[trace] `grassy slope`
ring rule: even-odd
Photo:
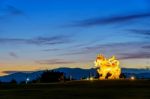
[[[129,81],[125,80],[106,80],[103,81],[78,81],[70,82],[59,84],[46,84],[20,85],[0,85],[0,99],[63,99],[87,99],[150,99],[150,81],[142,80]]]

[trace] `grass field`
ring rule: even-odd
[[[38,84],[18,85],[0,85],[0,99],[66,99],[64,98],[69,99],[150,99],[150,80],[133,80],[135,81],[127,80],[104,80],[100,81],[75,81],[62,83],[46,84]]]

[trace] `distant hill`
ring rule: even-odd
[[[14,79],[18,82],[25,81],[28,76],[30,79],[31,80],[33,80],[37,78],[41,75],[43,71],[34,71],[36,72],[29,73],[19,72],[8,75],[0,77],[0,81],[5,82],[9,82],[13,79]]]
[[[67,77],[71,77],[78,80],[82,78],[83,77],[89,77],[91,75],[96,76],[96,69],[93,68],[89,69],[73,68],[58,68],[56,69],[52,69],[55,71],[64,72],[65,76]],[[27,77],[31,80],[33,80],[39,77],[40,77],[40,75],[44,72],[42,71],[37,71],[29,73],[19,72],[8,75],[0,77],[0,81],[5,82],[9,82],[13,79],[14,79],[18,82],[25,81]],[[150,80],[150,70],[144,69],[136,69],[122,68],[122,73],[123,73],[128,77],[130,77],[132,75],[136,76],[138,78],[149,78]]]

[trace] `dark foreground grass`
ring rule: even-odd
[[[39,84],[19,85],[0,85],[0,99],[150,99],[150,80],[136,80],[132,81],[128,80],[104,80],[102,81],[75,81],[62,83],[52,84]]]

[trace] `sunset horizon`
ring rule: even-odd
[[[85,68],[83,69],[95,68],[94,63],[95,59],[98,54],[103,54],[108,58],[114,55],[120,62],[120,68],[132,68],[143,69],[150,68],[150,31],[149,27],[150,13],[150,5],[148,0],[118,0],[114,1],[110,0],[92,0],[94,1],[88,0],[84,1],[78,0],[55,0],[44,0],[46,1],[38,0],[37,1],[31,0],[1,0],[0,3],[0,65],[0,76],[7,75],[7,72],[16,71],[35,71],[48,69],[52,69],[64,67],[71,68]]]

